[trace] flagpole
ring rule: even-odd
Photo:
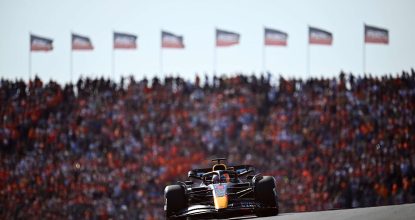
[[[365,30],[365,24],[364,22],[364,27],[363,36],[364,34],[363,41],[363,55],[362,60],[363,58],[362,62],[363,68],[363,74],[365,74],[366,70],[366,44],[365,39],[366,35]]]
[[[163,71],[163,30],[161,27],[160,29],[161,33],[160,31],[161,36],[160,40],[160,44],[159,59],[159,74],[162,75]]]
[[[366,71],[366,44],[363,40],[363,75]]]
[[[115,57],[114,44],[111,49],[111,77],[114,82],[115,82]],[[114,38],[113,40],[113,45],[114,43]],[[113,32],[114,34],[114,30],[112,30]]]
[[[217,37],[216,33],[217,31],[215,26],[214,39],[214,44],[213,59],[213,75],[217,74],[216,73],[217,63],[217,44],[216,46]]]
[[[73,52],[71,48],[70,57],[70,81],[72,84],[73,80]]]
[[[217,53],[216,42],[214,45],[213,63],[213,74],[216,74],[217,62]]]
[[[310,44],[307,40],[307,77],[310,77]]]
[[[112,78],[114,81],[115,83],[115,51],[113,47],[112,49]]]
[[[72,39],[72,33],[73,33],[71,30],[70,45],[71,45],[70,48],[70,83],[74,82],[73,81],[73,53],[72,42],[73,44]]]
[[[29,71],[28,69],[29,73],[28,71],[29,75],[28,73],[29,80],[28,80],[29,82],[32,77],[31,74],[32,76],[31,71],[31,64],[32,66],[31,62],[32,64],[31,59],[32,53],[30,49],[29,52]]]
[[[29,49],[28,64],[28,82],[30,82],[31,76],[31,53],[32,55],[31,50],[31,43],[32,45],[31,38],[31,32],[29,32]]]
[[[262,54],[262,62],[263,72],[265,75],[266,71],[266,52],[265,41],[262,47],[262,51],[263,49]]]
[[[263,26],[264,32],[264,41],[262,47],[262,64],[263,74],[267,73],[266,72],[266,49],[265,34],[265,26]]]
[[[160,49],[160,53],[159,58],[160,56],[160,62],[159,60],[160,64],[160,73],[158,74],[162,75],[163,73],[163,49],[161,44]]]

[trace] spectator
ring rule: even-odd
[[[23,81],[1,80],[0,89],[0,141],[0,219],[39,217],[43,219],[132,219],[162,219],[163,189],[165,185],[184,178],[188,170],[194,167],[210,165],[203,159],[215,156],[228,156],[230,163],[249,163],[256,166],[260,171],[277,177],[281,208],[283,212],[321,210],[372,206],[415,202],[415,149],[414,145],[415,71],[410,74],[405,72],[395,77],[346,76],[343,72],[338,79],[288,80],[281,78],[278,85],[270,85],[270,77],[249,77],[242,75],[231,77],[214,77],[212,83],[207,76],[202,88],[199,76],[193,84],[181,78],[171,78],[136,81],[133,77],[118,84],[106,79],[81,78],[75,85],[69,84],[62,86],[52,81],[45,84],[37,77],[26,85]]]

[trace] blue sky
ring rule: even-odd
[[[346,1],[334,0],[295,0],[291,1],[273,0],[211,0],[207,1],[187,0],[164,1],[160,0],[145,1],[139,0],[73,0],[69,1],[57,0],[0,0],[0,77],[28,79],[29,32],[54,39],[54,51],[46,53],[40,52],[32,53],[32,74],[36,73],[44,79],[52,79],[62,82],[70,81],[70,33],[73,32],[90,37],[95,48],[92,52],[73,52],[73,79],[79,78],[80,74],[92,76],[111,76],[112,32],[117,31],[138,34],[138,49],[133,51],[119,50],[115,52],[116,76],[133,74],[136,78],[166,75],[181,76],[193,80],[195,73],[212,75],[213,68],[215,27],[240,33],[241,37],[240,45],[227,48],[217,48],[217,73],[233,74],[239,72],[259,74],[263,69],[262,59],[263,49],[263,26],[269,27],[288,32],[288,47],[269,47],[265,48],[266,58],[266,69],[276,75],[280,74],[286,77],[337,76],[340,70],[362,74],[363,28],[364,23],[389,29],[390,41],[389,45],[366,45],[366,71],[376,75],[394,73],[415,67],[415,12],[415,1],[407,0],[350,0]],[[334,39],[332,46],[310,46],[310,76],[306,69],[308,25],[322,28],[333,33]],[[185,50],[166,49],[162,51],[164,73],[160,75],[160,35],[162,29],[184,36]]]

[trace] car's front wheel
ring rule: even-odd
[[[176,214],[187,207],[187,202],[185,194],[185,190],[183,186],[177,185],[170,185],[166,187],[164,191],[165,195],[165,207],[164,205],[165,216],[167,220],[172,219],[183,220],[187,218],[173,218],[172,216]]]
[[[276,192],[276,186],[274,177],[270,176],[264,176],[263,178],[258,181],[255,182],[255,188],[254,190],[255,200],[265,207],[256,209],[254,214],[260,217],[269,216],[273,216],[278,215],[279,211],[278,204],[278,198]]]

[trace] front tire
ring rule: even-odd
[[[179,220],[183,220],[187,219],[185,217],[173,218],[172,219],[172,215],[176,214],[181,210],[185,209],[187,206],[187,200],[185,194],[185,190],[183,186],[177,185],[170,185],[166,187],[164,191],[165,195],[165,207],[164,205],[165,216],[167,220],[174,219]]]
[[[263,178],[258,181],[255,182],[255,187],[254,192],[255,200],[265,207],[257,209],[255,211],[255,215],[259,217],[272,216],[278,215],[279,211],[278,202],[278,198],[276,192],[276,186],[274,177],[270,176],[264,176]]]

